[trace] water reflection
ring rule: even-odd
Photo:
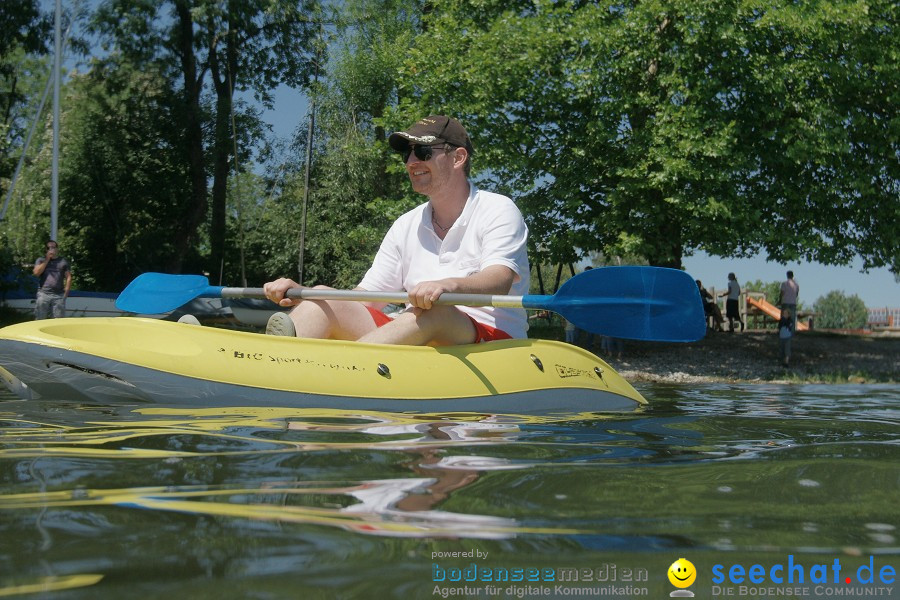
[[[29,402],[0,398],[0,594],[33,586],[78,586],[122,592],[137,578],[151,597],[177,583],[232,577],[279,595],[295,590],[299,570],[310,584],[370,591],[372,581],[384,581],[384,596],[420,597],[431,592],[415,583],[427,581],[431,550],[480,548],[503,558],[504,564],[581,565],[593,568],[629,553],[642,557],[627,566],[643,566],[655,559],[664,573],[674,554],[694,557],[732,555],[737,562],[750,555],[887,556],[898,554],[896,502],[900,488],[896,475],[900,449],[900,388],[889,386],[843,386],[711,385],[699,387],[645,385],[641,391],[652,403],[640,413],[542,416],[459,413],[426,414],[268,408],[194,409],[158,406],[100,406],[66,402]]]
[[[360,533],[389,536],[500,539],[523,533],[565,534],[570,529],[523,527],[514,519],[500,516],[449,511],[437,508],[457,491],[477,481],[483,472],[528,468],[533,462],[470,453],[475,446],[514,443],[522,433],[519,423],[534,420],[527,417],[470,414],[452,415],[361,414],[349,411],[265,408],[194,409],[155,407],[123,412],[114,420],[91,420],[77,426],[18,419],[6,412],[0,431],[1,459],[32,459],[31,472],[48,459],[140,460],[155,465],[155,479],[172,479],[172,472],[180,467],[199,475],[191,460],[204,457],[247,459],[251,457],[336,451],[367,453],[393,452],[392,463],[409,471],[394,478],[364,479],[339,485],[325,483],[263,480],[248,488],[231,485],[172,485],[151,487],[87,488],[66,489],[2,495],[0,509],[58,508],[112,506],[334,526]],[[451,455],[446,450],[455,444],[465,447],[467,454]],[[247,472],[237,472],[234,479],[247,478]],[[210,473],[210,482],[223,477]]]

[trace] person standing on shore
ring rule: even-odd
[[[729,321],[729,331],[733,333],[735,329],[734,324],[735,318],[740,324],[741,331],[744,331],[744,323],[740,316],[738,301],[741,293],[741,289],[737,281],[734,272],[728,274],[728,290],[719,295],[721,296],[727,296],[726,303],[726,316]]]
[[[794,271],[788,270],[786,274],[787,278],[781,285],[780,292],[780,300],[779,305],[784,309],[788,309],[792,316],[793,321],[792,326],[792,331],[796,331],[797,319],[797,303],[799,292],[799,286],[794,279]]]
[[[794,319],[789,308],[782,308],[781,315],[778,326],[780,350],[780,358],[784,367],[788,367],[791,354],[791,342],[794,330]]]
[[[56,240],[49,240],[46,244],[46,254],[36,260],[32,273],[39,278],[39,288],[36,295],[35,314],[35,320],[65,317],[65,304],[71,288],[72,278],[70,266],[67,260],[59,256],[59,249]]]
[[[576,342],[576,335],[577,331],[574,323],[564,319],[565,326],[564,324],[565,339],[566,343],[573,344],[573,346]]]

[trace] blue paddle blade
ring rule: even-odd
[[[123,291],[116,300],[117,308],[129,312],[147,314],[166,313],[198,297],[210,292],[211,288],[206,277],[199,275],[183,275],[175,276],[167,274],[149,272],[141,275],[134,279]]]
[[[578,327],[592,333],[619,338],[652,341],[689,342],[703,338],[707,329],[702,303],[696,283],[691,276],[681,270],[642,266],[600,268],[587,271],[567,281],[554,296],[525,296],[522,304],[527,308],[546,308],[561,315]]]

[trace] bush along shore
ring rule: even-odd
[[[625,341],[621,358],[606,355],[599,347],[599,338],[591,349],[607,362],[629,381],[667,382],[672,383],[717,382],[872,383],[895,383],[900,381],[900,336],[843,334],[817,331],[799,333],[793,338],[791,357],[788,368],[781,365],[778,335],[774,332],[708,332],[706,337],[698,342],[681,344]]]

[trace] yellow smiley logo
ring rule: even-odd
[[[669,567],[668,573],[668,578],[671,584],[678,588],[686,588],[692,585],[695,581],[697,572],[693,564],[685,558],[680,558]]]

